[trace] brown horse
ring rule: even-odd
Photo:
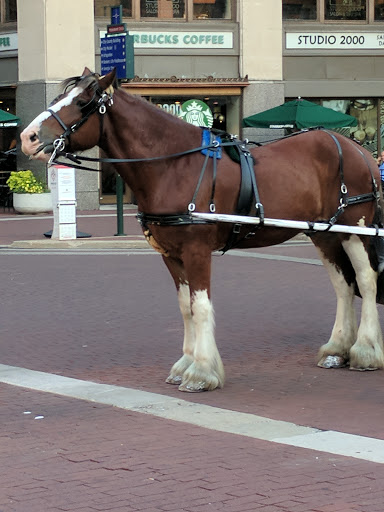
[[[72,86],[56,99],[52,106],[33,120],[21,135],[23,153],[47,162],[51,155],[64,147],[73,152],[99,146],[110,158],[130,160],[116,164],[116,168],[136,197],[144,231],[149,242],[162,253],[164,261],[175,283],[184,324],[183,355],[172,367],[166,382],[179,385],[179,390],[195,392],[223,387],[224,372],[214,335],[214,313],[210,297],[211,253],[234,244],[239,248],[262,247],[281,243],[296,235],[297,231],[285,228],[237,226],[222,223],[194,221],[188,214],[188,206],[195,196],[196,211],[207,212],[213,200],[217,213],[237,213],[242,179],[241,167],[223,151],[221,159],[208,158],[195,149],[202,146],[202,130],[169,114],[140,98],[126,93],[116,87],[114,71],[100,78],[86,68],[82,76],[72,80]],[[323,130],[313,130],[252,149],[255,173],[251,180],[258,214],[271,218],[336,223],[353,226],[381,225],[381,194],[377,185],[380,181],[377,165],[369,153],[347,138]],[[318,365],[324,367],[339,367],[348,364],[352,369],[367,370],[382,368],[384,364],[383,345],[376,304],[378,269],[378,258],[370,237],[327,232],[313,232],[310,237],[318,250],[332,282],[337,296],[336,320],[329,340],[319,350]],[[358,327],[353,303],[357,287],[362,299],[361,321]]]

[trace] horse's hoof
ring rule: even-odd
[[[318,366],[324,368],[328,369],[331,368],[341,368],[346,366],[346,361],[343,357],[339,356],[332,355],[328,355],[320,360],[318,363]]]
[[[350,367],[350,370],[354,371],[358,371],[362,372],[367,371],[372,371],[379,370],[379,368],[377,367],[370,367],[364,368],[354,367]]]
[[[182,377],[180,376],[175,376],[169,375],[165,382],[169,384],[176,385],[180,385],[182,381]]]
[[[202,392],[208,390],[208,386],[205,382],[201,381],[196,383],[182,384],[178,387],[179,391],[194,393]]]

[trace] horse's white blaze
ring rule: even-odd
[[[73,99],[79,95],[84,90],[79,87],[74,87],[68,94],[68,95],[50,107],[53,112],[58,113],[63,107],[68,106],[72,103]],[[35,132],[36,134],[40,130],[41,124],[51,116],[51,113],[47,111],[44,111],[35,118],[21,134]]]
[[[183,353],[192,357],[194,352],[195,342],[195,331],[194,324],[192,319],[192,315],[190,293],[190,289],[188,284],[181,284],[178,291],[178,298],[180,310],[183,318],[184,326],[184,332]]]
[[[214,312],[211,300],[209,299],[207,290],[201,290],[194,292],[192,298],[192,311],[195,330],[196,342],[195,344],[194,357],[195,362],[211,362],[215,359],[217,352],[214,333],[215,326],[214,317]]]

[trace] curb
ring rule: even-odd
[[[141,249],[149,249],[150,247],[146,240],[118,240],[114,239],[96,240],[83,239],[69,240],[54,240],[49,239],[45,240],[23,240],[15,241],[7,247],[11,248],[30,249],[84,249],[82,248],[91,249],[130,249],[134,248]]]

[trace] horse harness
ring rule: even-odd
[[[203,165],[194,194],[188,206],[188,212],[156,215],[139,212],[137,217],[144,231],[151,237],[149,225],[166,226],[178,226],[196,224],[210,224],[215,222],[192,217],[191,213],[195,210],[195,202],[210,158],[213,159],[213,166],[212,183],[209,209],[211,213],[215,212],[214,198],[217,173],[217,160],[221,159],[222,148],[235,150],[236,157],[229,156],[239,162],[241,171],[241,182],[237,205],[235,214],[248,216],[253,208],[255,216],[259,217],[260,223],[255,230],[254,225],[246,234],[241,236],[241,225],[235,223],[226,245],[221,249],[223,253],[232,248],[243,240],[255,235],[257,230],[263,226],[264,218],[264,207],[260,200],[253,157],[248,149],[249,145],[262,146],[262,143],[251,142],[247,140],[241,142],[235,137],[224,132],[202,129],[202,145],[197,148],[174,154],[151,158],[129,159],[97,158],[78,156],[64,151],[67,139],[74,133],[97,111],[100,115],[100,138],[102,133],[103,115],[106,111],[106,105],[112,106],[113,102],[113,91],[101,91],[96,88],[93,97],[86,105],[81,107],[83,117],[70,127],[65,124],[55,111],[50,108],[46,109],[65,131],[53,143],[53,149],[49,164],[54,163],[87,170],[95,171],[95,169],[83,166],[82,161],[113,163],[129,163],[154,161],[184,156],[188,154],[200,152],[206,156]],[[341,145],[333,133],[322,128],[315,128],[322,130],[332,138],[337,147],[339,159],[339,170],[341,183],[339,195],[339,205],[334,215],[327,221],[328,229],[336,223],[338,218],[348,206],[376,200],[377,209],[380,209],[380,195],[378,186],[366,157],[360,149],[356,148],[366,162],[372,178],[372,192],[355,196],[348,196],[348,190],[344,180],[344,160]],[[56,160],[60,155],[70,160],[70,164]],[[292,137],[301,134],[297,132],[286,137]],[[311,234],[311,224],[309,221],[309,230],[307,234]],[[224,136],[223,140],[219,133]]]
[[[261,220],[258,226],[249,227],[246,235],[241,235],[241,224],[234,224],[226,244],[221,250],[223,254],[244,240],[256,235],[256,231],[264,225],[264,208],[259,195],[253,158],[247,147],[250,144],[261,146],[263,144],[247,141],[241,142],[230,136],[232,143],[226,146],[212,131],[204,130],[210,136],[203,135],[203,140],[209,149],[204,153],[206,156],[194,195],[191,202],[188,206],[188,212],[180,215],[172,215],[168,214],[158,215],[147,214],[139,212],[137,217],[143,229],[151,237],[149,225],[172,226],[212,223],[216,222],[196,218],[189,215],[195,210],[195,201],[206,168],[208,157],[213,158],[213,169],[212,190],[209,207],[211,213],[215,212],[214,197],[215,183],[217,171],[217,159],[222,157],[220,151],[221,146],[233,148],[237,151],[237,160],[240,165],[241,173],[241,185],[235,215],[249,216],[254,206],[252,213]],[[341,145],[333,132],[320,128],[332,138],[338,150],[340,180],[339,205],[334,215],[324,223],[328,224],[327,231],[334,225],[347,206],[359,204],[376,200],[377,210],[380,210],[380,194],[378,186],[366,157],[360,149],[356,148],[364,159],[370,172],[372,180],[372,192],[349,197],[344,178],[344,159]],[[313,223],[308,222],[309,229],[307,235],[314,234]],[[298,135],[300,132],[286,136],[290,137]],[[377,230],[380,226],[375,226]]]

